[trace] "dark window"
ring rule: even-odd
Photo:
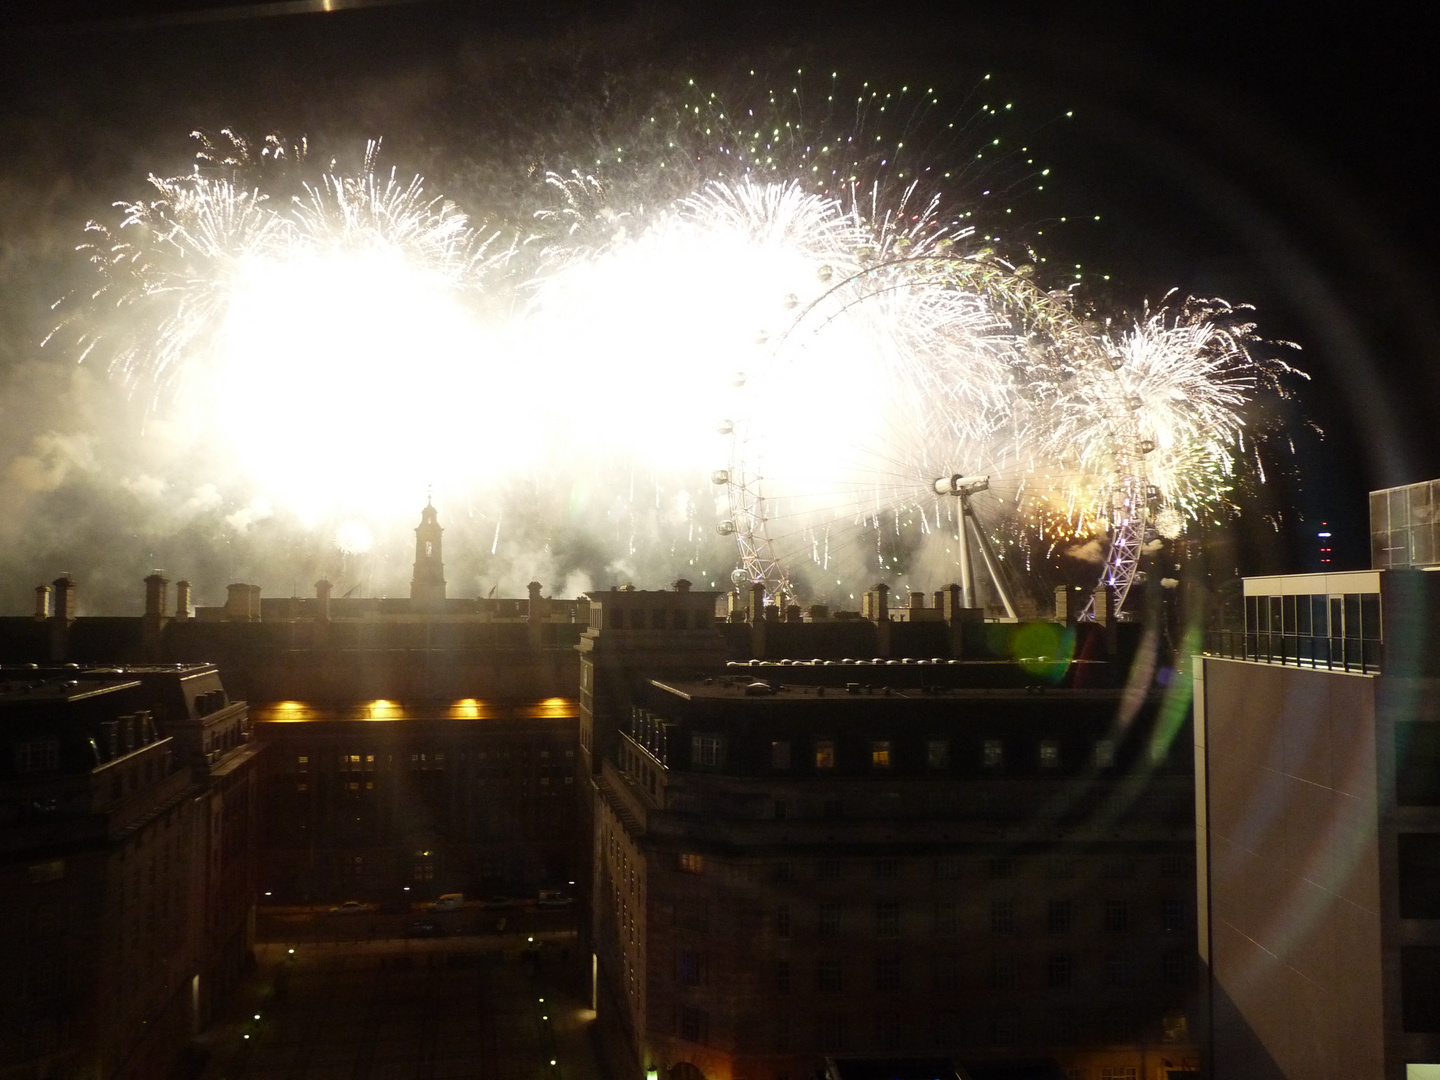
[[[788,817],[788,802],[784,799],[776,799],[774,802],[774,818],[777,820],[786,820]]]
[[[934,1015],[932,1022],[932,1042],[936,1047],[949,1049],[959,1047],[963,1040],[959,1013],[952,1012],[939,1012]]]
[[[789,741],[771,741],[771,767],[776,770],[788,770],[791,766],[791,745]]]
[[[1189,927],[1188,912],[1188,906],[1183,898],[1170,897],[1162,899],[1161,906],[1161,926],[1163,931],[1173,933],[1185,931]]]
[[[1163,953],[1161,959],[1161,983],[1167,986],[1188,986],[1191,981],[1191,965],[1189,950],[1173,949]]]
[[[875,873],[875,877],[879,879],[895,879],[898,875],[899,864],[897,859],[883,859],[877,861],[874,867]]]
[[[1106,957],[1104,969],[1106,987],[1120,989],[1131,988],[1134,984],[1134,967],[1133,962],[1129,956],[1121,954],[1112,954]]]
[[[883,902],[876,905],[875,914],[876,936],[884,938],[895,937],[899,935],[899,904],[892,902]]]
[[[820,937],[831,937],[838,936],[840,924],[840,905],[836,903],[821,903],[818,908],[818,919],[817,932]]]
[[[1016,987],[1018,980],[1018,971],[1015,957],[1010,955],[996,955],[991,958],[989,977],[989,984],[992,989],[1008,990]]]
[[[819,1024],[819,1036],[820,1048],[822,1052],[835,1052],[842,1051],[845,1046],[845,1038],[846,1024],[844,1016],[839,1014],[825,1014],[820,1017]]]
[[[1054,953],[1047,958],[1046,972],[1047,986],[1053,989],[1069,989],[1073,984],[1073,976],[1074,970],[1073,959],[1069,953]]]
[[[826,819],[835,820],[843,817],[843,802],[840,800],[825,800],[822,805],[822,816]]]
[[[1124,932],[1129,930],[1129,908],[1128,901],[1121,899],[1112,899],[1105,902],[1103,918],[1103,929],[1110,932]]]
[[[950,901],[937,902],[934,910],[933,931],[938,936],[955,936],[958,932],[958,906],[956,902]]]
[[[693,1006],[682,1006],[679,1011],[678,1025],[680,1038],[693,1042],[703,1042],[705,1033],[705,1013],[700,1009]]]
[[[1440,723],[1401,721],[1395,724],[1397,801],[1402,805],[1440,806]]]
[[[927,768],[934,770],[944,770],[949,768],[949,742],[944,740],[929,740],[927,744]]]
[[[960,878],[960,861],[958,857],[947,856],[936,859],[934,875],[937,880],[954,880]]]
[[[1006,857],[998,857],[989,859],[988,866],[989,877],[996,879],[1005,879],[1014,877],[1016,871],[1014,859]]]
[[[988,769],[999,769],[1003,767],[1004,761],[1004,748],[1003,741],[996,739],[984,740],[982,751],[982,763]]]
[[[1408,919],[1440,919],[1440,833],[1402,833],[1397,836],[1400,917]]]
[[[816,990],[822,992],[838,992],[842,989],[843,979],[843,966],[841,961],[836,959],[825,959],[817,962],[816,973]]]
[[[990,928],[992,932],[1003,933],[1013,932],[1015,928],[1015,912],[1016,906],[1014,900],[997,900],[991,902],[990,911]]]
[[[677,976],[680,983],[684,985],[699,985],[702,980],[702,958],[698,952],[691,950],[682,950],[679,954]]]
[[[839,880],[842,872],[842,863],[837,860],[822,860],[817,865],[816,877],[821,880]]]
[[[723,744],[721,739],[718,735],[700,733],[692,735],[691,741],[691,762],[694,767],[712,768],[719,767],[723,762]]]
[[[1440,946],[1411,946],[1401,948],[1401,990],[1403,1027],[1406,1032],[1429,1033],[1440,1032]]]
[[[875,967],[875,991],[882,993],[897,993],[900,988],[900,966],[898,960],[893,957],[881,957],[876,960]]]
[[[789,938],[791,934],[791,913],[788,903],[777,906],[775,921],[776,936],[780,938]]]
[[[1047,909],[1047,932],[1054,934],[1068,933],[1071,929],[1072,915],[1072,901],[1068,900],[1050,900]]]
[[[776,961],[775,974],[775,984],[777,994],[784,995],[790,993],[791,979],[791,964],[789,960],[782,959]]]
[[[901,1043],[899,1014],[887,1012],[876,1014],[876,1038],[877,1048],[882,1051],[891,1052],[898,1051]]]
[[[1080,1028],[1076,1011],[1068,1006],[1056,1006],[1047,1010],[1047,1020],[1051,1041],[1061,1046],[1079,1042]]]
[[[1013,1010],[999,1010],[991,1016],[991,1041],[994,1045],[1005,1046],[1014,1044],[1018,1040],[1019,1024],[1018,1014]]]
[[[933,964],[933,970],[935,989],[943,991],[952,991],[958,989],[959,983],[959,968],[958,957],[953,954],[939,954],[934,957]]]

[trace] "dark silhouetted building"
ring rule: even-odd
[[[680,590],[594,594],[582,658],[581,734],[594,802],[590,912],[600,1041],[614,1074],[769,1080],[812,1075],[833,1057],[958,1059],[965,1068],[1033,1067],[1050,1076],[1153,1077],[1195,1068],[1193,788],[1189,757],[1189,702],[1184,689],[1125,688],[1129,665],[1106,649],[1106,627],[980,623],[972,612],[917,598],[892,621],[881,588],[866,599],[872,619],[783,620],[770,608],[739,624],[695,623],[715,598]],[[807,658],[712,662],[727,650]],[[670,674],[644,677],[653,662]]]
[[[256,817],[255,747],[249,743],[245,704],[230,701],[213,666],[89,670],[73,667],[0,667],[0,947],[6,960],[0,966],[0,1061],[17,1076],[144,1078],[164,1075],[250,963]]]

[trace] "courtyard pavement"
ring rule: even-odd
[[[581,1000],[573,932],[538,933],[532,946],[525,935],[476,935],[429,939],[391,938],[365,941],[269,943],[257,947],[258,970],[236,997],[232,1013],[208,1032],[203,1080],[447,1080],[605,1080],[592,1050],[588,1001]]]

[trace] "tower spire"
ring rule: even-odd
[[[415,558],[411,586],[412,609],[420,610],[437,610],[443,607],[446,595],[442,550],[442,528],[438,522],[438,516],[427,487],[427,502],[422,511],[420,523],[415,530],[416,537]]]

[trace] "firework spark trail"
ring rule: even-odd
[[[255,300],[256,281],[289,266],[365,297],[379,294],[348,282],[403,266],[414,290],[486,300],[505,311],[507,347],[481,373],[523,372],[525,383],[567,388],[575,403],[556,406],[552,426],[501,431],[499,438],[555,440],[545,453],[601,476],[618,461],[642,462],[685,491],[684,473],[715,464],[716,449],[677,402],[720,401],[724,386],[739,384],[738,401],[719,408],[730,432],[731,523],[752,556],[784,533],[803,536],[808,560],[829,571],[844,526],[893,536],[867,545],[884,567],[900,564],[908,528],[937,543],[955,528],[954,506],[935,499],[933,477],[982,469],[994,474],[1000,527],[1050,538],[1080,535],[1163,508],[1167,530],[1223,504],[1233,484],[1246,404],[1288,369],[1252,358],[1253,329],[1220,302],[1193,302],[1143,315],[1122,331],[1082,314],[1072,293],[1038,285],[1036,263],[998,254],[943,198],[946,181],[910,145],[934,96],[863,92],[854,98],[858,129],[825,132],[797,88],[791,100],[770,93],[768,108],[728,111],[715,95],[695,98],[662,124],[652,116],[635,148],[605,150],[592,167],[543,172],[544,202],[504,228],[481,233],[455,205],[377,168],[378,143],[369,144],[362,169],[302,177],[306,147],[271,136],[258,152],[232,132],[202,148],[203,169],[188,177],[150,180],[160,197],[124,204],[117,229],[93,223],[88,251],[100,284],[77,322],[83,355],[103,355],[114,373],[167,394],[188,377],[225,361],[240,299],[263,325],[269,299]],[[646,415],[630,435],[596,455],[580,432],[616,408]],[[342,353],[316,359],[316,388],[355,375],[358,365]],[[906,111],[902,139],[871,137],[863,123],[888,109]],[[452,374],[479,366],[462,335],[444,344]],[[402,336],[370,368],[400,377],[406,364]],[[292,195],[272,201],[259,182],[284,175]],[[505,454],[453,454],[503,472]],[[351,297],[339,314],[369,325],[374,317]],[[839,112],[832,80],[821,125]],[[295,328],[266,326],[273,340]]]

